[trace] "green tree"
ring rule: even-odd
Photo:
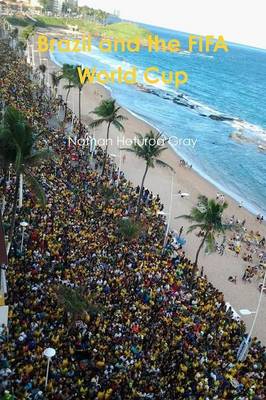
[[[133,142],[131,148],[125,148],[121,150],[123,150],[134,153],[137,157],[143,159],[145,162],[145,169],[143,177],[141,183],[139,195],[137,203],[137,217],[139,217],[141,210],[141,202],[143,194],[144,185],[145,181],[149,168],[155,168],[156,165],[169,168],[169,169],[173,170],[173,168],[165,162],[159,159],[163,151],[167,150],[167,147],[162,146],[160,143],[162,136],[161,134],[151,131],[143,135],[137,133],[137,140]]]
[[[83,86],[80,81],[79,76],[77,71],[77,67],[74,67],[73,71],[72,69],[71,72],[70,81],[72,85],[73,88],[77,88],[78,90],[78,109],[79,127],[81,130],[81,97]]]
[[[19,34],[18,28],[14,28],[11,32],[10,37],[11,35],[11,40],[13,50],[16,46],[16,45],[18,37],[18,32]]]
[[[106,22],[107,17],[108,19],[109,14],[107,12],[100,10],[95,10],[95,17],[96,21],[102,24],[105,24]]]
[[[97,127],[105,123],[107,124],[106,147],[105,148],[102,175],[104,175],[106,166],[108,150],[110,130],[111,124],[119,131],[124,132],[124,127],[121,122],[127,119],[127,118],[118,113],[121,107],[115,105],[116,101],[113,99],[108,99],[102,101],[99,106],[94,109],[93,113],[99,117],[97,120],[94,121],[89,125],[93,128]]]
[[[226,202],[222,204],[218,203],[213,199],[209,199],[205,196],[198,196],[198,205],[195,207],[193,207],[189,215],[182,215],[176,218],[184,218],[193,223],[189,228],[187,232],[188,234],[196,229],[200,229],[201,232],[203,232],[203,237],[198,249],[196,253],[193,270],[193,277],[196,274],[198,266],[198,261],[200,252],[206,242],[206,252],[213,252],[216,247],[216,242],[215,237],[219,234],[225,234],[227,230],[235,228],[235,226],[230,224],[223,224],[223,212],[229,206]]]
[[[9,235],[9,249],[13,239],[14,233],[19,190],[20,177],[25,175],[26,182],[41,204],[44,205],[46,200],[44,192],[38,181],[33,174],[32,169],[35,166],[53,156],[53,153],[48,149],[36,150],[35,136],[31,127],[27,122],[23,114],[14,108],[8,107],[5,113],[3,126],[0,129],[0,159],[4,160],[4,164],[13,164],[16,174],[15,187],[11,217]]]
[[[61,284],[57,290],[57,299],[59,303],[63,308],[64,310],[69,316],[72,324],[79,319],[82,319],[87,313],[91,316],[97,316],[101,311],[99,307],[91,303],[86,295],[84,288],[71,288]]]
[[[40,64],[39,67],[39,71],[41,72],[42,76],[42,87],[44,90],[45,82],[45,75],[47,68],[45,64]]]
[[[53,92],[54,97],[57,97],[57,92],[59,83],[61,78],[60,77],[57,72],[53,71],[55,72],[50,73],[52,86]]]
[[[98,190],[101,194],[103,198],[105,206],[107,206],[110,202],[112,200],[116,200],[118,196],[117,190],[114,189],[114,188],[101,185],[99,185]]]
[[[94,22],[99,22],[97,23],[105,24],[106,20],[110,14],[104,11],[91,8],[86,6],[81,6],[83,7],[79,7],[79,13],[86,17],[90,20]]]
[[[91,18],[93,16],[94,12],[95,11],[91,8],[87,6],[81,6],[83,7],[79,7],[79,13],[83,15],[84,16],[90,17]]]
[[[130,241],[138,238],[140,234],[141,230],[141,224],[129,218],[123,218],[125,219],[121,219],[118,224],[118,232],[120,236],[121,236],[126,240]]]
[[[81,97],[83,86],[80,81],[80,79],[78,73],[77,66],[74,66],[70,65],[72,66],[67,66],[66,73],[67,78],[69,82],[68,88],[69,86],[70,90],[72,88],[77,88],[78,90],[78,111],[79,127],[81,130]],[[67,88],[67,86],[64,87]]]
[[[62,11],[66,13],[70,9],[72,13],[78,11],[78,9],[77,5],[75,5],[73,1],[66,1],[63,5]]]
[[[3,178],[1,183],[2,187],[2,191],[1,208],[0,213],[4,214],[5,207],[6,203],[6,185],[8,178],[8,173],[11,161],[6,151],[3,141],[1,139],[1,135],[0,137],[0,169],[2,173]],[[2,111],[1,116],[2,118],[1,123],[2,129],[3,131],[4,121],[4,107],[2,104]],[[1,129],[0,127],[0,131],[1,133]]]
[[[72,81],[73,77],[75,73],[76,67],[70,64],[63,64],[62,71],[61,69],[61,73],[59,76],[60,79],[63,79],[67,81],[67,84],[63,87],[66,91],[67,89],[66,99],[65,103],[66,103],[65,113],[65,117],[66,119],[67,111],[67,107],[68,99],[71,89],[74,88],[74,85]]]
[[[20,56],[22,57],[23,56],[26,49],[26,45],[25,42],[24,42],[20,40],[19,40],[18,44],[18,48],[20,52]]]
[[[45,11],[48,11],[52,10],[52,0],[40,0],[40,3],[43,7]]]
[[[68,84],[63,87],[68,90],[66,97],[66,102],[67,104],[68,97],[71,89],[73,88],[77,88],[79,93],[78,98],[78,106],[79,112],[78,110],[79,125],[79,129],[81,129],[81,95],[83,87],[83,86],[80,81],[77,70],[77,66],[70,65],[68,64],[64,64],[63,66],[61,78],[67,79],[68,80]]]
[[[21,38],[26,42],[28,42],[28,41],[34,34],[36,30],[36,26],[31,24],[24,28],[21,34]]]

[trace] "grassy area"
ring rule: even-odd
[[[64,18],[43,16],[39,16],[35,18],[37,21],[36,26],[41,27],[46,27],[50,26],[57,27],[78,26],[79,30],[82,32],[90,33],[94,36],[100,36],[121,39],[132,39],[138,37],[144,42],[149,33],[146,29],[140,27],[136,24],[133,23],[121,22],[108,25],[103,25],[98,23],[92,22],[86,19]],[[24,17],[8,17],[7,19],[10,23],[14,25],[23,27],[33,23],[34,22]]]
[[[25,18],[12,16],[7,16],[6,19],[11,25],[14,25],[18,27],[25,27],[29,25],[30,21],[30,20]]]
[[[78,26],[79,30],[83,32],[90,33],[94,35],[109,37],[121,38],[128,39],[138,37],[144,40],[146,39],[149,33],[146,29],[140,27],[136,24],[132,23],[127,23],[121,22],[108,25],[104,25],[97,23],[91,22],[85,19],[63,18],[41,16],[37,18],[38,22],[45,25],[50,26],[54,26],[67,27],[67,25]]]
[[[140,27],[136,24],[132,23],[128,23],[120,22],[121,23],[117,23],[105,26],[102,26],[102,35],[109,37],[121,38],[128,39],[138,37],[143,40],[147,39],[147,38],[150,33],[150,32],[145,29]]]
[[[57,27],[66,28],[69,26],[78,26],[78,29],[83,32],[87,32],[92,34],[93,35],[97,35],[100,31],[102,27],[102,25],[95,23],[89,21],[85,19],[66,18],[54,17],[43,16],[39,16],[36,18],[38,22],[37,23],[38,26],[50,26]]]

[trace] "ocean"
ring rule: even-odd
[[[157,128],[167,136],[180,138],[179,142],[173,140],[172,145],[178,154],[191,164],[198,173],[238,201],[243,201],[244,206],[255,214],[263,214],[266,218],[266,63],[266,51],[245,46],[228,43],[229,52],[204,53],[187,51],[188,34],[163,28],[143,25],[153,34],[165,40],[176,38],[180,40],[182,51],[178,53],[162,52],[149,53],[145,47],[137,53],[128,52],[104,53],[99,50],[96,41],[92,47],[92,51],[87,53],[63,53],[58,51],[51,53],[52,59],[58,64],[66,63],[86,66],[100,70],[104,69],[110,71],[120,66],[124,69],[129,69],[136,65],[139,75],[139,82],[142,86],[113,83],[106,85],[119,104]],[[176,88],[174,83],[149,85],[143,79],[143,71],[150,66],[158,66],[161,71],[186,71],[190,79],[186,84]],[[195,146],[187,146],[188,138],[197,142]]]

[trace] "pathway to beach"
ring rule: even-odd
[[[242,281],[242,277],[246,268],[250,264],[227,248],[222,256],[216,253],[210,255],[200,254],[200,266],[204,266],[204,272],[215,286],[224,293],[226,299],[240,316],[239,309],[246,309],[255,312],[260,294],[258,287],[261,281],[254,277],[251,283]],[[175,169],[173,193],[177,195],[179,191],[189,193],[189,197],[174,196],[171,224],[171,228],[178,231],[183,226],[187,242],[184,247],[187,255],[193,259],[200,240],[194,233],[186,235],[188,224],[184,219],[174,219],[178,215],[187,214],[196,203],[199,194],[203,194],[209,197],[216,198],[217,188],[201,177],[192,169],[181,167],[179,157],[170,147],[161,158]],[[164,212],[168,213],[171,191],[171,173],[166,169],[157,167],[149,171],[146,181],[146,186],[155,194],[159,194],[165,206]],[[94,114],[89,114],[102,100],[111,95],[104,87],[97,85],[85,85],[82,94],[82,118],[84,122],[90,123]],[[226,215],[230,219],[233,215],[241,221],[246,220],[245,226],[248,230],[259,231],[262,237],[266,235],[266,228],[265,223],[261,224],[257,221],[255,216],[239,205],[232,199],[224,193],[225,199],[229,204]],[[136,185],[140,184],[144,171],[144,162],[135,158],[131,153],[121,152],[122,168],[126,177]],[[125,123],[125,137],[134,139],[136,132],[145,133],[151,129],[149,125],[131,114],[126,110],[121,111],[128,119]],[[260,311],[253,334],[266,344],[266,292],[263,296]],[[117,145],[117,137],[123,138],[115,129],[111,128],[110,136],[112,140],[112,144],[109,150],[111,155],[116,155],[115,160],[119,165],[119,145]],[[40,57],[38,52],[34,52],[35,65],[45,61],[49,68],[49,72],[58,68],[49,59],[47,54]],[[68,104],[78,115],[78,95],[77,90],[71,90]],[[96,139],[105,138],[107,133],[104,125],[93,132]],[[252,324],[254,314],[242,317],[249,331]],[[66,83],[60,82],[59,93],[65,97],[65,91],[62,86]],[[236,285],[228,280],[228,276],[237,276],[237,281]]]

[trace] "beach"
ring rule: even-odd
[[[8,268],[1,266],[8,285],[3,312],[8,311],[1,332],[0,396],[19,399],[44,397],[48,400],[81,399],[124,399],[143,398],[171,400],[197,397],[201,399],[265,398],[264,376],[265,366],[265,353],[262,311],[265,307],[264,289],[260,282],[266,278],[263,268],[256,265],[265,258],[265,236],[249,230],[255,226],[256,218],[244,210],[245,201],[239,205],[198,174],[196,162],[191,165],[180,151],[180,156],[168,145],[160,155],[162,168],[151,168],[144,185],[147,167],[125,149],[139,131],[144,136],[161,136],[150,130],[161,129],[154,121],[160,112],[148,114],[151,95],[147,93],[147,110],[136,113],[137,96],[132,96],[132,109],[122,98],[128,87],[121,87],[121,96],[100,86],[80,86],[75,74],[75,67],[63,67],[67,82],[51,74],[63,65],[48,54],[40,54],[36,49],[33,37],[27,42],[28,52],[18,55],[12,39],[3,20],[0,31],[1,82],[4,110],[2,121],[0,155],[4,166],[9,165],[9,174],[2,180],[1,191],[3,216],[0,222],[4,229],[9,222]],[[199,192],[215,199],[208,204],[207,222],[210,212],[214,214],[227,199],[230,204],[226,215],[216,217],[219,225],[224,222],[244,228],[216,238],[217,252],[208,256],[202,255],[196,273],[194,259],[204,232],[187,235],[188,225],[180,214],[188,213],[197,204]],[[112,117],[115,128],[110,131],[108,157],[102,150]],[[99,119],[105,106],[107,118]],[[66,103],[66,96],[72,82],[71,94]],[[249,260],[252,267],[243,266],[244,260]],[[154,150],[153,143],[148,142],[149,152]],[[239,314],[250,320],[245,325]],[[178,107],[172,118],[179,119]],[[145,191],[139,191],[141,178]],[[206,197],[197,206],[204,205],[204,213]],[[92,136],[98,147],[92,146]],[[51,34],[57,36],[57,28]]]
[[[261,281],[254,277],[251,283],[242,281],[242,276],[249,263],[244,261],[240,255],[238,256],[227,248],[222,256],[216,253],[210,255],[200,254],[199,267],[204,266],[204,272],[215,287],[224,293],[225,299],[244,321],[249,331],[255,314],[241,316],[238,310],[247,309],[253,312],[256,311],[259,295],[258,285]],[[185,219],[175,219],[175,217],[189,213],[192,207],[196,205],[199,194],[203,194],[210,198],[216,198],[217,192],[223,193],[192,169],[180,166],[180,158],[170,145],[167,151],[163,152],[162,160],[166,162],[174,169],[173,188],[173,204],[170,225],[172,229],[178,231],[183,226],[183,235],[187,241],[183,248],[192,261],[201,240],[193,233],[187,235],[186,232],[189,225]],[[165,206],[163,211],[167,214],[169,209],[171,194],[171,187],[172,175],[169,169],[157,167],[149,170],[145,183],[146,187],[156,195],[158,193]],[[91,113],[102,100],[110,97],[110,92],[104,87],[98,84],[90,85],[86,84],[82,91],[82,120],[88,124],[96,117]],[[248,231],[260,231],[261,237],[266,236],[265,221],[262,225],[256,220],[256,216],[245,209],[244,205],[240,208],[238,203],[224,192],[223,194],[229,206],[224,215],[230,219],[233,215],[240,221],[246,220],[245,226]],[[121,151],[121,168],[127,179],[137,186],[141,181],[145,166],[143,160],[137,160],[135,156],[127,152]],[[127,118],[124,124],[125,130],[124,137],[132,140],[135,136],[136,132],[144,134],[154,128],[144,121],[138,118],[127,110],[122,108],[120,113]],[[258,337],[262,342],[266,344],[266,332],[265,328],[266,320],[266,296],[263,295],[260,311],[254,330],[254,336]],[[117,138],[122,139],[120,133],[111,126],[110,135],[112,143],[109,147],[109,152],[113,157],[117,165],[119,164],[119,147]],[[78,90],[72,89],[69,96],[68,106],[78,115]],[[106,137],[106,126],[103,125],[92,132],[97,141]],[[47,63],[50,72],[59,68],[50,59]],[[63,88],[65,83],[61,82],[58,91],[65,98],[66,92]],[[237,276],[237,281],[236,285],[228,280],[228,276]],[[40,62],[39,54],[35,51],[35,65]],[[181,198],[177,193],[189,193],[189,196]],[[49,58],[49,54],[43,54],[43,58]],[[229,232],[228,237],[232,234]]]

